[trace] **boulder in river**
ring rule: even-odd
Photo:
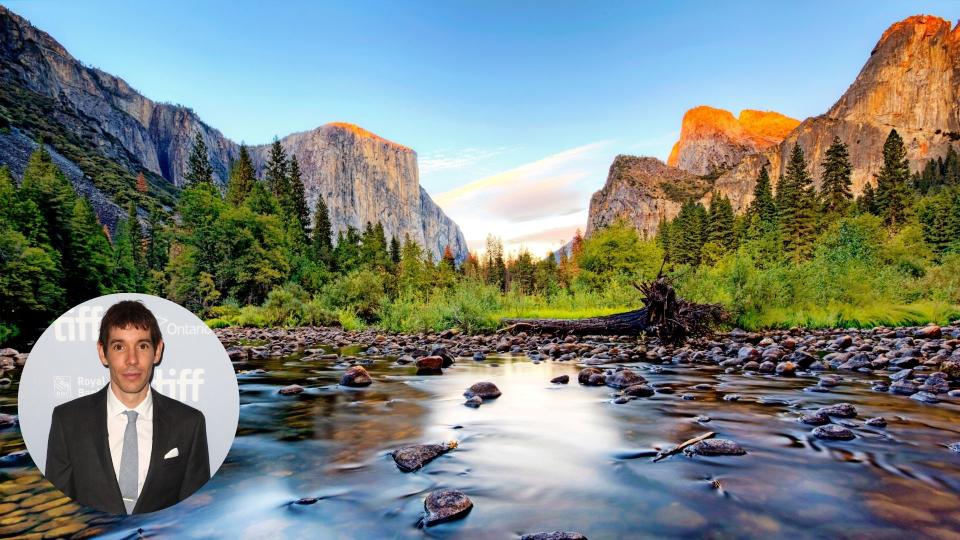
[[[828,424],[830,421],[828,417],[824,414],[817,412],[812,414],[806,414],[802,415],[799,419],[800,422],[810,425],[818,426]]]
[[[372,383],[372,379],[367,371],[361,366],[352,366],[344,373],[340,380],[340,385],[351,387],[361,387],[368,386]]]
[[[304,391],[303,387],[297,384],[293,384],[281,388],[278,392],[282,395],[294,395],[302,393]]]
[[[492,382],[485,381],[476,383],[469,387],[463,394],[466,398],[471,398],[478,395],[481,399],[494,399],[500,397],[502,394],[498,387]]]
[[[569,375],[564,374],[564,375],[559,376],[554,378],[550,381],[551,383],[560,384],[568,384],[569,380]]]
[[[596,385],[598,386],[603,384],[603,375],[602,371],[596,368],[588,367],[581,370],[578,375],[578,383],[585,385]],[[597,382],[591,382],[592,376],[599,376],[599,379],[592,379]]]
[[[621,389],[636,385],[645,383],[646,379],[632,370],[626,369],[615,371],[605,377],[605,384],[613,388]]]
[[[417,375],[441,375],[442,373],[443,358],[439,356],[425,356],[416,360],[417,371]]]
[[[429,356],[438,356],[442,358],[442,368],[446,368],[449,367],[455,363],[455,359],[452,354],[448,352],[446,348],[442,346],[437,346],[432,348]]]
[[[653,388],[646,384],[635,384],[637,385],[632,385],[622,390],[622,392],[624,395],[636,397],[648,397],[654,395],[655,391]]]
[[[723,439],[705,439],[694,444],[684,449],[684,453],[706,456],[743,455],[747,453],[739,444],[731,440]]]
[[[439,490],[431,493],[426,498],[424,503],[426,514],[424,521],[425,525],[430,526],[444,522],[463,518],[469,513],[473,506],[472,502],[467,495],[460,491],[456,490]]]
[[[839,403],[831,406],[823,407],[817,410],[817,413],[829,416],[844,418],[852,418],[857,416],[857,410],[851,403]]]
[[[483,401],[479,396],[472,396],[465,401],[464,405],[474,408],[478,408],[482,405]]]
[[[887,421],[882,417],[875,417],[868,419],[865,423],[865,425],[873,427],[878,427],[882,428],[887,426]]]
[[[395,450],[391,454],[398,468],[404,472],[410,472],[415,471],[421,468],[432,460],[457,447],[455,442],[450,443],[434,444],[424,444],[408,446]]]
[[[813,429],[812,434],[817,438],[829,440],[850,440],[855,437],[852,431],[847,428],[834,424],[827,424],[829,425],[820,426]]]
[[[928,392],[920,391],[915,393],[910,396],[911,399],[925,403],[933,404],[941,402],[940,400],[935,394]]]
[[[16,416],[3,413],[0,413],[0,429],[14,426],[16,422]]]
[[[551,532],[541,532],[522,535],[520,540],[588,540],[583,534],[577,532],[559,531],[553,531]]]

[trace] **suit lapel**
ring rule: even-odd
[[[107,395],[109,391],[109,383],[97,393],[96,407],[94,412],[95,418],[91,424],[94,431],[93,435],[97,454],[98,464],[101,470],[101,477],[106,479],[107,488],[110,492],[109,496],[115,501],[114,507],[123,508],[122,497],[113,464],[109,444],[109,439],[107,425]]]
[[[164,397],[151,389],[153,396],[153,430],[150,461],[143,488],[134,509],[134,513],[139,512],[145,501],[149,501],[152,495],[150,491],[152,486],[156,481],[157,471],[163,459],[164,443],[168,438],[170,426]]]

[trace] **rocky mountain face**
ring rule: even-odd
[[[772,142],[792,120],[781,115],[770,116],[772,129],[756,128],[764,121],[743,113],[736,119],[724,110],[699,107],[685,114],[681,136],[670,155],[669,164],[685,172],[706,175],[724,162],[729,169],[713,181],[703,177],[709,184],[699,192],[695,190],[686,193],[707,203],[714,191],[729,197],[735,211],[743,212],[752,200],[754,187],[761,167],[767,165],[774,186],[785,170],[787,158],[794,145],[799,144],[804,151],[815,184],[819,186],[825,152],[836,135],[847,144],[852,168],[852,191],[858,196],[868,183],[873,183],[882,163],[882,146],[892,128],[903,137],[912,171],[918,171],[929,159],[945,155],[949,145],[960,140],[960,26],[951,28],[949,21],[933,16],[913,16],[894,24],[884,32],[855,81],[826,113],[800,122],[779,141]],[[608,221],[613,208],[622,212],[647,235],[655,231],[661,217],[672,218],[680,210],[676,194],[661,188],[676,172],[670,166],[652,175],[637,175],[633,181],[625,182],[622,175],[613,175],[613,168],[626,157],[617,156],[605,186],[592,197],[588,230]],[[751,152],[745,152],[751,143],[768,145]]]
[[[77,61],[55,39],[4,7],[0,5],[0,81],[55,100],[58,110],[46,111],[70,131],[93,139],[99,152],[123,165],[134,174],[140,170],[150,171],[179,187],[183,185],[186,165],[195,134],[199,132],[207,145],[216,183],[225,184],[230,163],[238,156],[240,146],[200,119],[190,108],[151,101],[129,86],[124,80]],[[311,205],[322,193],[330,210],[333,226],[338,229],[381,221],[388,235],[409,235],[439,258],[448,244],[460,261],[467,253],[466,243],[458,226],[438,208],[419,185],[416,153],[349,124],[329,124],[311,132],[292,134],[281,141],[288,153],[298,155]],[[18,153],[0,154],[0,162],[9,162],[13,171],[23,169]],[[250,150],[262,159],[266,152],[265,145]]]
[[[331,223],[334,231],[343,230],[350,226],[361,230],[367,222],[382,223],[388,239],[394,237],[403,241],[405,235],[428,249],[437,261],[448,244],[454,254],[467,254],[467,245],[461,231],[440,209],[419,184],[417,156],[413,150],[385,139],[352,124],[331,123],[310,131],[292,134],[280,140],[287,155],[296,155],[302,171],[308,205],[312,209],[320,196],[331,209],[348,209],[352,211],[331,211]],[[270,150],[270,144],[250,148],[252,160],[261,175]]]
[[[687,111],[683,116],[680,138],[672,148],[667,164],[698,175],[705,175],[725,170],[740,162],[743,157],[766,149],[782,141],[800,122],[794,119],[772,111],[742,110],[737,118],[728,111],[707,106],[699,106]]]

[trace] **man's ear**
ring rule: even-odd
[[[165,345],[163,340],[160,339],[156,348],[154,361],[153,363],[155,366],[159,364],[162,359]]]
[[[97,344],[98,355],[101,363],[105,368],[109,367],[108,362],[106,358],[102,343],[98,341]]]

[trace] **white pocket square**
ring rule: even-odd
[[[178,456],[179,455],[178,448],[174,448],[165,454],[163,459],[170,459]]]

